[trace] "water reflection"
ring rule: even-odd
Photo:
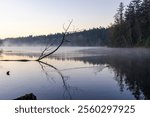
[[[63,95],[63,99],[72,99],[72,96],[70,91],[73,89],[73,90],[78,88],[74,88],[72,87],[67,83],[68,77],[63,76],[63,74],[55,67],[47,63],[40,61],[39,60],[39,65],[40,63],[41,67],[47,78],[48,80],[51,76],[48,72],[50,71],[47,70],[47,66],[54,69],[60,76],[62,80],[64,91]],[[54,80],[53,77],[52,80]]]
[[[117,54],[117,55],[112,54],[112,55],[103,56],[99,56],[93,57],[94,56],[84,57],[79,57],[69,58],[67,59],[72,59],[75,61],[82,61],[85,63],[89,63],[95,65],[104,65],[110,69],[108,70],[113,70],[114,74],[115,74],[113,79],[117,81],[120,88],[120,92],[124,92],[125,90],[129,90],[133,93],[131,94],[134,95],[135,99],[150,99],[150,55],[146,56],[139,56],[129,55],[131,56]],[[101,72],[103,68],[100,66],[101,67],[97,69],[97,72]],[[58,57],[60,58],[55,58],[58,60],[64,60],[64,58]],[[128,87],[125,87],[126,86]]]
[[[150,52],[146,50],[139,50],[135,51],[134,49],[128,50],[113,49],[109,50],[86,49],[84,50],[62,54],[56,54],[44,60],[44,62],[36,63],[38,62],[28,62],[24,63],[20,62],[1,62],[1,69],[0,73],[2,77],[0,84],[1,93],[0,94],[0,99],[14,99],[20,95],[28,94],[29,92],[33,92],[37,97],[37,99],[150,99]],[[33,60],[37,55],[19,54],[14,54],[12,53],[4,56],[17,57],[23,57],[30,58],[31,55]],[[10,79],[5,79],[7,71],[10,71]],[[18,89],[18,82],[21,83],[20,89]],[[5,75],[2,73],[5,72]],[[8,86],[7,88],[4,86]],[[31,69],[27,68],[33,68]]]

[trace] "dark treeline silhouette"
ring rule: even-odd
[[[66,37],[66,42],[62,45],[69,46],[102,46],[107,44],[108,38],[108,30],[104,28],[100,27],[101,28],[95,28],[87,30],[77,32],[73,32],[69,33],[68,34]],[[59,33],[55,34],[47,35],[35,36],[31,36],[33,35],[26,37],[10,38],[9,38],[2,40],[2,45],[11,46],[20,46],[24,45],[33,46],[38,45],[36,46],[43,45],[47,45],[47,43],[52,43],[52,47],[53,45],[57,45],[60,42],[63,35],[62,33]]]
[[[121,2],[119,7],[115,16],[115,23],[109,28],[111,36],[111,45],[114,46],[126,47],[139,46],[150,46],[150,0],[132,0],[129,5],[128,5],[126,9],[124,8],[124,4]]]

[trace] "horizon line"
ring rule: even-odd
[[[51,33],[47,34],[49,33],[45,34],[38,34],[40,35],[36,34],[38,35],[34,34],[30,34],[22,36],[20,36],[8,37],[2,38],[0,36],[0,40],[11,39],[19,38],[23,38],[31,36],[33,37],[44,36],[53,35],[57,34],[61,34],[64,32],[58,32],[60,31]],[[96,29],[105,28],[106,29],[110,26],[98,26],[100,27],[95,27],[84,29],[77,30],[71,31],[67,31],[70,33],[81,32],[85,30],[88,31],[89,30]]]

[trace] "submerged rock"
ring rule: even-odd
[[[37,100],[36,96],[32,93],[28,94],[24,94],[26,95],[19,97],[13,100]]]

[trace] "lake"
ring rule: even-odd
[[[142,48],[124,48],[126,49],[118,48],[96,47],[62,47],[54,54],[47,58],[42,60],[44,62],[28,61],[30,62],[7,61],[0,61],[0,100],[8,100],[15,99],[21,96],[31,93],[35,95],[38,100],[102,100],[129,100],[150,99],[150,49]],[[4,60],[7,59],[12,60],[25,59],[34,60],[38,58],[43,47],[1,47],[3,51],[0,56],[0,60]]]

